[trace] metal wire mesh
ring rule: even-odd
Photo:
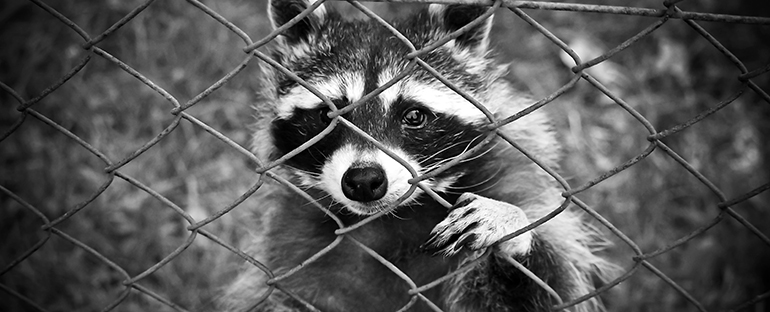
[[[266,298],[273,291],[285,291],[281,286],[281,280],[297,272],[301,265],[278,276],[268,267],[207,229],[207,225],[226,215],[259,190],[266,178],[275,180],[315,204],[338,224],[337,239],[307,260],[305,264],[316,260],[334,248],[344,239],[349,239],[404,280],[409,287],[410,302],[400,310],[406,310],[418,301],[424,301],[436,310],[441,310],[421,294],[473,265],[469,263],[453,273],[426,285],[417,285],[394,265],[371,249],[346,234],[384,215],[384,211],[355,224],[346,225],[298,187],[271,171],[288,157],[267,164],[239,144],[213,127],[191,115],[188,111],[237,75],[255,58],[275,67],[321,98],[332,108],[334,104],[311,86],[259,50],[297,21],[300,17],[254,42],[247,33],[208,6],[196,0],[187,1],[237,35],[245,44],[243,61],[220,79],[184,103],[136,69],[107,52],[99,45],[109,36],[120,36],[122,27],[151,7],[154,1],[149,0],[133,9],[111,27],[95,36],[41,0],[31,1],[59,20],[83,39],[82,48],[90,52],[56,82],[29,100],[2,81],[0,87],[18,102],[16,122],[4,128],[0,142],[19,131],[24,131],[23,126],[31,117],[40,121],[66,136],[103,162],[106,179],[87,199],[61,213],[49,218],[50,213],[31,204],[8,187],[0,185],[0,192],[37,217],[42,225],[39,230],[43,238],[23,252],[13,255],[13,260],[0,271],[0,278],[47,245],[54,235],[73,244],[119,274],[123,288],[104,306],[103,311],[117,310],[130,294],[135,293],[151,298],[174,310],[184,311],[188,308],[176,304],[149,287],[143,286],[143,280],[182,255],[201,236],[222,247],[262,270],[269,277],[270,291],[262,295]],[[574,62],[570,80],[556,91],[532,103],[530,107],[512,116],[498,120],[470,95],[443,77],[420,57],[450,40],[453,34],[441,41],[419,50],[370,9],[355,1],[348,1],[352,6],[390,31],[413,51],[403,57],[411,62],[408,68],[388,83],[343,109],[335,110],[328,129],[294,151],[299,152],[314,144],[336,127],[347,127],[407,167],[407,163],[341,115],[355,108],[405,77],[413,68],[423,68],[488,115],[491,129],[499,128],[549,104],[573,88],[580,81],[587,82],[637,121],[646,131],[648,144],[640,154],[581,185],[572,186],[555,170],[545,165],[502,132],[492,132],[528,157],[551,175],[563,188],[564,203],[547,216],[510,236],[535,228],[571,205],[579,207],[633,250],[632,265],[619,277],[593,292],[555,306],[554,310],[563,309],[603,293],[633,276],[642,267],[662,279],[699,311],[707,311],[704,305],[674,279],[651,263],[652,258],[678,248],[713,228],[727,217],[736,221],[765,244],[759,248],[770,248],[770,238],[733,207],[770,189],[769,182],[731,198],[691,164],[663,141],[727,107],[750,91],[770,105],[770,96],[755,82],[756,78],[770,71],[770,65],[754,69],[747,68],[741,60],[701,26],[699,21],[770,25],[770,18],[740,16],[682,11],[676,5],[677,1],[667,1],[659,9],[529,1],[455,0],[434,1],[402,0],[408,2],[470,3],[491,7],[485,16],[507,9],[541,33],[547,40],[565,52]],[[688,120],[668,129],[659,130],[640,112],[591,74],[588,69],[612,58],[622,51],[634,46],[661,27],[674,22],[684,22],[717,50],[740,71],[736,77],[742,84],[729,97]],[[578,197],[582,193],[644,160],[656,150],[666,154],[712,192],[719,200],[712,203],[718,214],[688,234],[655,251],[645,251],[619,228]],[[74,77],[85,74],[83,69],[96,58],[106,60],[137,79],[172,105],[170,122],[149,141],[121,159],[113,158],[53,119],[36,110],[35,106]],[[247,191],[220,210],[201,219],[193,217],[189,211],[121,169],[161,142],[186,122],[220,140],[258,166],[258,179]],[[60,224],[72,220],[110,187],[115,180],[123,180],[161,202],[186,221],[186,239],[167,255],[140,273],[134,275],[104,255],[102,251],[61,230]],[[569,11],[582,13],[617,14],[650,17],[650,26],[592,60],[582,60],[570,46],[524,11],[525,9],[545,11]],[[402,198],[407,197],[418,188],[447,207],[452,206],[432,190],[420,182],[428,178],[412,170],[411,188]],[[0,289],[36,310],[46,311],[51,307],[39,306],[35,300],[0,282]],[[759,304],[770,296],[769,289],[736,306],[735,310]],[[473,153],[469,151],[445,166],[450,166]],[[302,14],[308,14],[324,1],[319,1]],[[303,298],[286,291],[287,295],[305,303]]]

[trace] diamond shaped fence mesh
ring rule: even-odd
[[[261,207],[252,196],[266,183],[282,184],[304,197],[310,196],[273,171],[281,162],[268,163],[249,152],[249,125],[260,112],[249,108],[257,99],[259,61],[292,75],[264,51],[284,29],[271,30],[263,2],[101,1],[70,3],[36,0],[4,3],[0,23],[4,45],[0,59],[1,106],[0,123],[0,311],[87,311],[208,310],[241,261],[262,269],[273,287],[264,296],[283,291],[280,280],[302,268],[280,275],[239,248]],[[543,167],[563,188],[564,208],[579,209],[615,243],[605,254],[624,269],[615,279],[590,293],[552,308],[557,311],[598,295],[612,311],[730,310],[767,311],[770,294],[768,180],[770,97],[767,93],[770,21],[768,4],[706,1],[627,2],[629,6],[504,0],[382,1],[390,4],[320,0],[352,16],[374,19],[413,50],[405,56],[412,68],[422,68],[471,101],[476,101],[421,59],[440,43],[418,50],[380,16],[396,16],[424,3],[468,3],[487,7],[496,16],[492,43],[499,59],[511,62],[509,79],[535,96],[530,108],[503,119],[490,119],[490,127],[499,127],[539,109],[553,115],[567,154],[562,169]],[[357,224],[339,224],[338,239],[308,260],[316,260],[348,238],[404,280],[412,299],[401,311],[426,298],[420,293],[440,284],[445,278],[419,286],[386,259],[346,234],[384,214],[377,214]],[[333,127],[347,127],[387,149],[341,116],[334,117]],[[449,207],[440,195],[418,183],[426,177],[417,176],[409,182]],[[500,132],[501,138],[526,155],[530,154]]]

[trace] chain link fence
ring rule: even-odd
[[[307,198],[307,194],[271,170],[282,162],[267,164],[245,148],[248,104],[258,86],[252,64],[262,61],[292,76],[291,72],[274,61],[262,50],[290,24],[271,32],[263,14],[251,19],[266,3],[250,4],[248,13],[220,3],[205,4],[194,0],[167,5],[150,0],[137,5],[119,2],[64,4],[32,0],[36,7],[12,1],[5,9],[22,17],[48,15],[50,27],[32,35],[67,32],[69,37],[50,39],[60,45],[34,44],[40,38],[23,36],[4,41],[19,45],[29,43],[28,54],[3,53],[3,88],[2,147],[4,172],[0,186],[3,231],[0,282],[2,310],[54,311],[75,309],[112,311],[135,310],[197,310],[218,293],[217,283],[225,283],[233,272],[208,266],[245,261],[262,269],[272,282],[271,291],[281,291],[280,280],[300,267],[279,276],[236,246],[250,222],[238,221],[260,206],[249,198],[265,183],[280,183]],[[738,25],[766,31],[770,18],[680,10],[690,2],[668,1],[650,8],[528,1],[456,0],[403,2],[471,3],[489,7],[500,26],[515,20],[535,35],[526,37],[554,55],[561,53],[567,67],[555,75],[558,86],[527,85],[538,97],[527,110],[490,123],[497,128],[539,109],[551,109],[563,124],[565,140],[575,139],[575,114],[601,113],[607,120],[588,117],[580,120],[606,124],[601,129],[617,131],[609,140],[600,128],[582,125],[592,139],[605,138],[604,144],[624,143],[629,146],[582,149],[571,144],[567,149],[589,158],[569,156],[565,167],[579,168],[583,161],[594,163],[595,173],[574,169],[570,174],[593,177],[575,184],[552,168],[542,166],[563,188],[564,203],[555,213],[569,206],[582,210],[618,243],[610,255],[625,267],[620,276],[591,293],[553,308],[559,310],[601,294],[612,310],[643,310],[661,305],[645,305],[644,300],[672,303],[664,307],[705,311],[720,309],[765,311],[770,291],[764,282],[742,283],[744,275],[710,259],[723,259],[730,254],[747,259],[749,273],[766,280],[770,239],[767,235],[767,192],[767,123],[769,96],[764,89],[770,64],[747,64],[701,23]],[[659,61],[668,50],[674,59],[660,64],[634,64],[622,55],[628,50],[647,49],[651,41],[668,42],[655,34],[671,28],[696,34],[688,43],[710,50],[710,57],[693,63],[723,62],[735,70],[715,73],[736,83],[717,87],[698,84],[687,67],[680,44],[660,45]],[[204,35],[228,37],[229,45],[206,44],[208,37],[198,37],[199,44],[170,52],[143,45],[141,34],[200,36],[186,31],[180,19],[217,28]],[[585,33],[568,29],[574,15],[587,16],[585,25],[635,21],[616,28],[647,26],[612,43],[586,40]],[[690,153],[691,133],[713,134],[701,125],[721,115],[728,117],[716,121],[735,123],[736,127],[716,126],[716,132],[733,131],[746,144],[732,142]],[[717,96],[673,116],[661,113],[678,104],[650,98],[663,90],[677,90],[668,99],[686,102],[682,97],[706,92]],[[419,293],[436,286],[448,277],[420,286],[364,244],[359,246],[404,279],[412,299],[402,310],[425,298]],[[140,60],[150,58],[172,63],[185,50],[202,60],[190,71],[182,63],[161,74]],[[595,208],[600,199],[636,189],[613,190],[626,179],[634,181],[644,200],[616,200],[617,207]],[[413,68],[423,68],[482,109],[481,105],[438,74],[420,57],[443,42],[404,55]],[[654,86],[639,86],[627,81],[644,70],[634,66],[656,68],[672,78]],[[679,223],[655,223],[656,218],[667,218],[663,209],[646,213],[647,218],[628,220],[644,207],[628,207],[646,201],[667,206]],[[374,21],[403,38],[368,6],[351,1],[333,4]],[[378,214],[356,224],[339,224],[339,239],[308,260],[320,258],[353,230],[383,215]],[[727,241],[743,249],[712,249],[715,238],[708,233],[729,233]],[[702,273],[718,275],[722,286],[711,289],[690,276]],[[714,169],[707,155],[720,149],[737,151]],[[688,191],[691,184],[711,195],[692,201],[676,189]],[[179,86],[186,78],[202,71],[217,79]],[[332,125],[351,128],[384,150],[380,144],[338,115]],[[634,170],[651,164],[672,175],[652,176]],[[227,61],[206,59],[208,51],[230,50]],[[662,284],[668,287],[663,297],[638,299]],[[513,74],[525,81],[539,78],[514,65]],[[141,29],[148,19],[158,19],[161,25],[154,32]],[[559,101],[597,102],[596,106],[567,107]],[[753,55],[768,55],[767,46],[745,49]],[[56,65],[35,58],[57,53]],[[46,66],[30,68],[17,64],[33,61]],[[634,224],[649,222],[651,234]],[[376,95],[383,87],[359,100],[359,104]],[[441,197],[426,187],[424,191],[441,202]],[[112,24],[104,30],[85,27]],[[130,127],[144,121],[153,121],[136,129]],[[228,64],[229,71],[209,64]],[[413,178],[413,190],[424,177]],[[119,79],[104,73],[122,72]],[[529,154],[503,136],[513,147]],[[179,180],[159,177],[179,175]],[[659,227],[679,225],[677,230]],[[249,32],[259,32],[255,41]]]

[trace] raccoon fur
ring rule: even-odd
[[[565,210],[544,224],[506,241],[500,240],[561,206],[563,199],[557,182],[540,167],[497,135],[490,136],[487,115],[419,66],[386,90],[340,116],[349,123],[340,122],[317,143],[290,157],[285,156],[326,129],[337,118],[329,112],[349,106],[409,68],[410,47],[374,20],[348,20],[322,5],[278,36],[270,56],[330,100],[335,109],[281,70],[265,65],[264,102],[257,105],[259,120],[254,138],[254,151],[268,162],[284,157],[286,161],[272,171],[306,191],[314,199],[308,200],[281,183],[266,183],[260,191],[259,216],[245,250],[278,276],[301,265],[295,273],[268,286],[269,276],[253,264],[242,270],[223,296],[222,309],[230,311],[307,311],[309,305],[321,311],[396,311],[410,304],[409,311],[547,311],[559,301],[508,261],[512,257],[549,285],[565,302],[593,291],[595,279],[604,278],[611,264],[593,253],[603,242],[575,211]],[[460,89],[464,90],[501,120],[520,111],[532,102],[502,79],[506,67],[495,63],[487,51],[491,17],[420,58]],[[483,15],[487,7],[433,4],[390,23],[418,49],[425,47]],[[558,168],[559,146],[547,117],[539,110],[498,129],[550,168]],[[268,6],[271,24],[278,29],[315,2],[306,0],[270,0]],[[479,257],[478,261],[437,286],[419,293],[432,303],[408,294],[411,285],[362,248],[359,243],[369,248],[394,265],[419,287],[434,281]],[[342,236],[338,244],[313,261],[305,262],[338,239],[336,218],[347,227],[384,210],[388,213]],[[571,307],[569,311],[593,311],[603,309],[598,299],[593,298]],[[439,167],[478,146],[478,150],[447,169]],[[421,188],[429,188],[453,206],[449,209]],[[409,181],[424,174],[433,174],[416,188]],[[352,129],[350,123],[378,142],[381,147]]]

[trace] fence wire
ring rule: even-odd
[[[282,288],[281,281],[300,270],[301,265],[278,276],[272,269],[207,229],[207,225],[228,214],[261,188],[266,179],[277,181],[314,204],[338,224],[337,239],[307,260],[303,265],[321,258],[346,238],[391,270],[409,286],[411,301],[399,310],[405,310],[422,300],[435,310],[441,310],[421,294],[475,264],[470,263],[447,276],[425,285],[418,285],[394,265],[348,233],[388,213],[384,211],[355,224],[347,225],[298,187],[274,172],[274,168],[281,165],[287,157],[268,164],[218,130],[190,114],[188,110],[215,92],[257,59],[286,74],[334,108],[332,121],[326,130],[290,154],[298,153],[314,144],[336,127],[346,127],[363,137],[408,168],[407,163],[342,116],[397,82],[415,68],[423,68],[486,114],[493,129],[499,128],[549,104],[583,81],[611,99],[613,104],[621,108],[645,129],[647,145],[639,154],[581,185],[573,186],[553,168],[548,167],[502,132],[493,131],[488,139],[496,135],[536,163],[563,187],[564,204],[542,219],[510,236],[535,228],[571,205],[577,206],[633,250],[632,263],[620,276],[592,292],[553,307],[558,311],[604,293],[633,276],[642,268],[659,277],[699,311],[707,311],[706,306],[687,290],[699,285],[683,286],[651,262],[652,258],[679,248],[728,219],[733,219],[765,244],[759,248],[770,249],[770,238],[753,224],[766,221],[748,219],[732,207],[769,190],[769,182],[731,198],[687,160],[664,142],[665,138],[686,130],[711,115],[716,114],[750,91],[769,105],[770,97],[754,80],[770,71],[770,64],[759,68],[749,68],[735,55],[700,25],[700,21],[770,26],[770,18],[682,11],[677,5],[678,1],[666,1],[658,9],[534,1],[450,0],[405,0],[389,2],[436,3],[470,3],[489,7],[489,11],[476,22],[493,13],[500,18],[513,18],[500,12],[507,9],[542,34],[544,38],[567,54],[574,63],[568,82],[552,93],[532,103],[530,107],[514,115],[499,119],[491,115],[481,103],[446,79],[421,58],[455,35],[418,50],[402,35],[370,9],[356,1],[347,1],[355,8],[390,31],[412,50],[403,57],[410,62],[406,70],[381,87],[344,109],[336,109],[332,102],[299,77],[260,50],[300,19],[295,19],[256,41],[224,16],[202,2],[191,0],[187,2],[217,21],[241,39],[245,45],[242,61],[213,84],[184,103],[142,73],[100,47],[106,37],[120,36],[122,27],[152,7],[154,0],[149,0],[136,7],[103,32],[93,35],[42,0],[30,0],[82,38],[82,46],[88,53],[55,82],[32,98],[27,98],[2,81],[0,87],[18,103],[16,121],[4,127],[0,142],[22,130],[32,117],[66,136],[103,162],[105,181],[87,198],[57,216],[32,204],[10,186],[0,185],[0,192],[37,217],[42,226],[37,230],[42,238],[26,250],[12,256],[10,263],[4,263],[0,277],[18,269],[19,265],[50,243],[54,236],[69,242],[119,274],[121,281],[116,295],[103,307],[103,311],[119,310],[131,293],[146,296],[173,310],[182,311],[195,308],[178,305],[158,291],[143,285],[143,281],[184,254],[192,244],[202,236],[262,270],[269,278],[270,291],[262,295],[264,300],[275,291],[281,291],[316,310],[303,299]],[[735,77],[741,84],[730,96],[688,120],[667,129],[658,129],[639,111],[588,71],[641,41],[663,26],[672,23],[685,23],[728,60],[740,72]],[[713,193],[719,200],[711,204],[718,214],[689,233],[657,250],[645,251],[620,228],[579,198],[580,194],[646,159],[657,150],[668,156]],[[36,109],[36,105],[75,77],[85,74],[83,69],[97,58],[103,59],[129,74],[161,96],[171,105],[171,121],[149,141],[120,160],[113,158],[50,117]],[[245,158],[256,164],[259,177],[249,189],[219,210],[203,218],[198,218],[157,190],[125,172],[124,167],[177,131],[182,123],[189,123],[223,142]],[[100,250],[60,229],[61,223],[77,219],[78,214],[104,193],[116,179],[124,181],[161,202],[186,222],[187,238],[166,256],[136,275],[109,258]],[[535,10],[539,12],[568,11],[584,14],[593,13],[650,17],[649,26],[620,44],[589,60],[584,60],[565,42],[524,10]],[[0,289],[32,309],[42,311],[57,308],[39,305],[36,300],[0,280]],[[405,198],[418,188],[447,207],[451,205],[421,182],[427,178],[410,169],[414,178],[409,181],[412,185]],[[770,296],[770,290],[765,290],[731,309],[738,310],[754,306],[757,310]],[[444,166],[450,166],[473,154],[469,151]],[[304,17],[326,0],[321,0],[304,12]],[[531,277],[543,285],[537,276]]]

